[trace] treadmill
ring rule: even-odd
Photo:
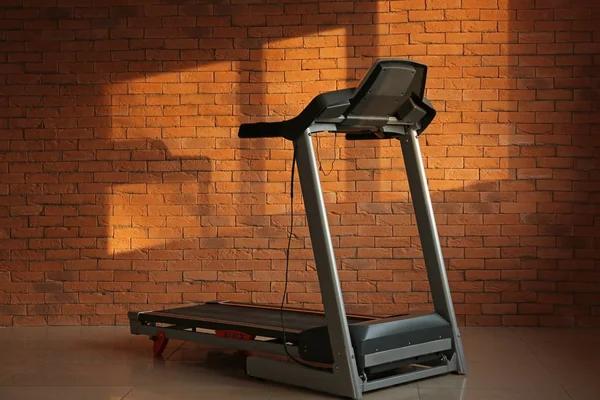
[[[239,138],[282,137],[293,142],[294,150],[321,292],[324,311],[320,312],[296,308],[219,301],[164,310],[129,313],[131,334],[148,335],[154,340],[154,354],[160,356],[170,338],[241,350],[246,354],[246,373],[251,376],[353,399],[361,399],[365,392],[453,372],[465,375],[467,368],[461,338],[454,311],[418,139],[421,134],[435,117],[436,112],[424,95],[427,72],[427,65],[404,59],[380,59],[374,63],[358,87],[323,93],[315,97],[298,116],[283,122],[242,124],[238,133]],[[434,305],[434,312],[382,317],[346,314],[311,135],[319,132],[344,133],[347,140],[397,139],[401,146]]]

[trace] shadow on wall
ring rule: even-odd
[[[481,3],[474,26],[467,12],[460,21],[461,31],[475,32],[481,42],[471,45],[463,40],[459,56],[445,34],[446,45],[424,45],[437,28],[431,23],[420,24],[417,11],[407,23],[406,12],[387,13],[391,3],[351,2],[320,3],[186,4],[182,1],[109,10],[108,19],[92,18],[93,49],[77,49],[77,90],[94,88],[93,99],[110,102],[106,118],[91,119],[95,140],[106,132],[111,157],[123,156],[132,169],[137,161],[146,161],[147,170],[127,171],[127,182],[110,181],[109,224],[113,230],[106,262],[112,281],[97,284],[116,305],[95,302],[95,313],[123,316],[128,308],[158,308],[170,303],[219,299],[272,303],[280,303],[288,223],[291,145],[280,140],[238,140],[235,135],[241,122],[281,119],[296,114],[316,93],[354,85],[377,56],[401,56],[425,62],[431,66],[428,88],[460,89],[462,98],[438,103],[439,118],[426,134],[424,150],[453,291],[461,321],[471,324],[538,325],[594,325],[594,294],[599,294],[597,220],[598,133],[597,68],[598,10],[570,0],[553,2],[492,2],[499,10],[488,10]],[[400,151],[396,143],[347,143],[322,138],[319,157],[338,158],[331,174],[322,176],[348,310],[355,312],[395,313],[431,307]],[[320,308],[320,300],[302,205],[298,203],[289,302]],[[167,158],[155,161],[151,152],[134,161],[134,152],[158,145]],[[440,14],[441,8],[426,1],[427,10]],[[488,34],[487,19],[494,21],[497,32]],[[146,218],[147,226],[136,226],[138,217]],[[156,183],[133,182],[146,176]]]
[[[11,187],[5,203],[10,205],[11,238],[4,251],[7,293],[3,315],[17,315],[20,324],[109,323],[124,322],[127,309],[163,308],[164,304],[225,298],[261,302],[279,302],[282,276],[288,205],[291,146],[277,140],[242,141],[235,137],[240,122],[278,119],[295,114],[315,94],[352,85],[369,66],[375,53],[373,27],[377,4],[366,2],[305,3],[283,2],[248,4],[177,0],[165,0],[118,7],[107,1],[78,2],[62,7],[27,8],[17,0],[3,6],[5,50],[9,52],[5,88],[11,99],[9,135],[11,150],[2,161],[19,164],[6,178]],[[306,268],[311,249],[296,250],[289,302],[320,302],[312,272]],[[295,229],[303,249],[308,232],[302,227]],[[321,155],[326,157],[332,150],[323,148]],[[333,205],[334,220],[340,218]],[[328,184],[340,188],[338,181]]]
[[[565,0],[510,0],[464,1],[460,10],[446,10],[446,26],[430,26],[430,32],[446,32],[445,42],[462,43],[459,47],[447,49],[458,54],[431,59],[432,73],[430,96],[443,112],[441,135],[426,135],[430,183],[439,191],[433,194],[445,256],[449,259],[449,274],[457,311],[467,325],[587,326],[600,324],[598,301],[600,292],[599,231],[600,122],[599,111],[600,60],[598,56],[600,32],[600,8],[588,2]],[[438,72],[443,78],[443,90],[437,90]],[[452,26],[451,15],[460,21]]]
[[[480,177],[495,193],[480,192],[480,199],[489,214],[483,216],[482,244],[486,253],[479,266],[484,270],[471,272],[475,278],[483,280],[482,316],[473,316],[473,322],[484,324],[563,326],[599,324],[597,300],[600,293],[599,232],[600,144],[599,90],[600,76],[599,42],[600,36],[600,8],[590,3],[569,0],[535,1],[508,0],[506,10],[480,10],[480,20],[498,19],[498,33],[484,34],[483,46],[469,46],[469,52],[482,56],[481,91],[475,92],[471,104],[481,103],[481,118],[491,118],[481,130],[477,152],[482,155]]]
[[[207,193],[195,198],[202,214],[199,221],[187,218],[193,212],[177,204],[163,208],[166,213],[181,213],[185,247],[179,249],[181,226],[166,220],[166,251],[151,246],[123,248],[114,254],[115,259],[128,259],[133,253],[152,261],[145,264],[166,270],[163,281],[158,275],[141,273],[139,279],[148,281],[129,302],[128,308],[138,309],[159,308],[172,304],[220,299],[261,303],[279,303],[281,299],[287,228],[289,223],[289,185],[292,148],[282,140],[237,140],[237,128],[244,122],[282,119],[297,114],[310,99],[321,92],[343,88],[355,82],[358,74],[370,66],[370,60],[364,58],[372,49],[373,36],[365,36],[377,6],[366,3],[340,2],[327,4],[282,2],[251,4],[196,4],[188,6],[177,0],[161,7],[143,6],[141,22],[145,35],[141,45],[146,68],[142,74],[126,76],[128,93],[121,97],[118,84],[105,86],[121,104],[129,107],[128,117],[112,113],[112,139],[144,137],[160,138],[171,153],[189,157],[190,170],[176,175],[174,182],[180,179],[185,193],[185,180],[195,180],[194,157],[208,157],[211,173]],[[307,231],[304,222],[302,205],[298,203],[295,251],[292,256],[288,302],[321,305],[316,280]],[[131,110],[142,97],[145,102],[140,120],[132,119]],[[136,17],[127,18],[128,27],[135,26]],[[365,54],[356,54],[356,45],[365,47]],[[199,241],[186,241],[188,234],[199,237]],[[151,290],[162,294],[157,296],[142,294]],[[358,302],[355,295],[347,299],[351,303]],[[331,182],[339,189],[347,185]],[[154,30],[160,19],[163,28]],[[156,12],[160,17],[155,19],[148,17]],[[125,315],[123,306],[116,316]],[[166,263],[154,262],[164,257]],[[111,48],[111,58],[117,49]],[[201,169],[208,164],[199,162]]]

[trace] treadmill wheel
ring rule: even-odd
[[[156,336],[151,339],[154,341],[153,346],[153,352],[155,357],[161,357],[169,341],[164,332],[160,331],[161,332],[158,332]]]

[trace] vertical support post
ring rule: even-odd
[[[319,173],[309,130],[307,129],[294,143],[300,180],[310,234],[328,330],[329,337],[334,359],[334,375],[340,386],[338,390],[344,392],[351,398],[358,399],[362,397],[362,382],[359,376],[349,331],[343,297],[337,269],[335,256],[329,228],[327,214],[319,177]]]
[[[400,138],[401,146],[410,190],[412,199],[429,282],[435,310],[440,315],[450,323],[453,333],[453,345],[457,359],[457,372],[466,373],[467,369],[461,337],[457,323],[452,300],[442,252],[424,166],[419,145],[417,132],[411,128],[408,134]]]

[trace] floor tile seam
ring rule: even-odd
[[[529,352],[531,353],[536,360],[542,367],[550,376],[558,381],[561,388],[563,392],[569,399],[573,400],[573,398],[565,386],[556,375],[552,373],[552,372],[548,367],[542,360],[533,350],[529,345],[528,343],[523,340],[524,343]]]
[[[4,387],[9,386],[21,386],[19,385],[12,385],[8,384],[13,380],[24,374],[34,367],[35,367],[44,363],[40,362],[36,362],[28,366],[23,370],[15,375],[11,375],[10,378],[7,379],[3,381],[0,381],[0,386]]]
[[[175,354],[178,351],[187,343],[188,343],[187,341],[183,341],[165,358],[164,359],[165,362],[170,360]]]
[[[139,386],[134,386],[120,399],[122,400],[126,400],[126,398]]]

